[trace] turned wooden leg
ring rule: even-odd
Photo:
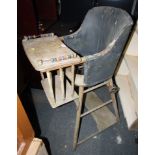
[[[77,108],[76,121],[74,133],[74,137],[73,146],[74,150],[76,148],[78,139],[79,131],[80,122],[81,118],[80,120],[82,106],[83,100],[84,88],[85,87],[81,86],[79,88],[79,104]]]

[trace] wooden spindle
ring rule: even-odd
[[[43,72],[40,72],[40,73],[42,80],[44,80],[44,76]]]
[[[48,71],[46,72],[48,81],[49,87],[51,94],[52,101],[55,105],[56,104],[53,90],[52,79],[52,73]]]
[[[75,66],[73,64],[71,67],[72,78],[71,81],[72,93],[72,97],[74,95],[74,91],[75,77]]]
[[[62,97],[64,101],[65,98],[65,94],[64,81],[64,72],[62,68],[60,68],[59,71],[60,71],[60,75],[61,87]]]
[[[57,70],[57,75],[60,76],[60,69]]]

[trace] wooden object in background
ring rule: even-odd
[[[48,155],[47,151],[44,144],[42,140],[37,138],[34,138],[33,141],[32,141],[30,146],[26,154],[27,155]]]
[[[137,130],[138,128],[138,31],[137,24],[136,26],[127,45],[124,57],[123,58],[122,63],[121,63],[116,76],[116,82],[119,87],[120,87],[119,95],[121,102],[122,107],[124,115],[126,119],[128,127],[131,130]]]
[[[19,98],[18,96],[17,99],[17,145],[18,155],[25,155],[26,152],[29,147],[31,142],[34,137],[34,131],[27,116],[25,111]]]

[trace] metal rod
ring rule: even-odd
[[[103,107],[104,106],[105,106],[113,101],[111,100],[110,100],[106,102],[105,103],[94,108],[82,114],[81,113],[81,117],[83,117],[89,114],[90,113],[91,113]]]
[[[86,93],[93,90],[98,88],[108,83],[110,81],[106,81],[98,85],[92,87],[85,90],[84,93]]]

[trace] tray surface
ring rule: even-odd
[[[56,36],[45,36],[47,37],[43,37],[32,39],[26,39],[22,41],[25,52],[29,60],[34,68],[38,71],[45,71],[51,68],[56,68],[58,65],[58,68],[60,68],[59,66],[67,64],[65,63],[70,63],[75,60],[75,59],[80,60],[80,57],[74,52],[70,49]]]

